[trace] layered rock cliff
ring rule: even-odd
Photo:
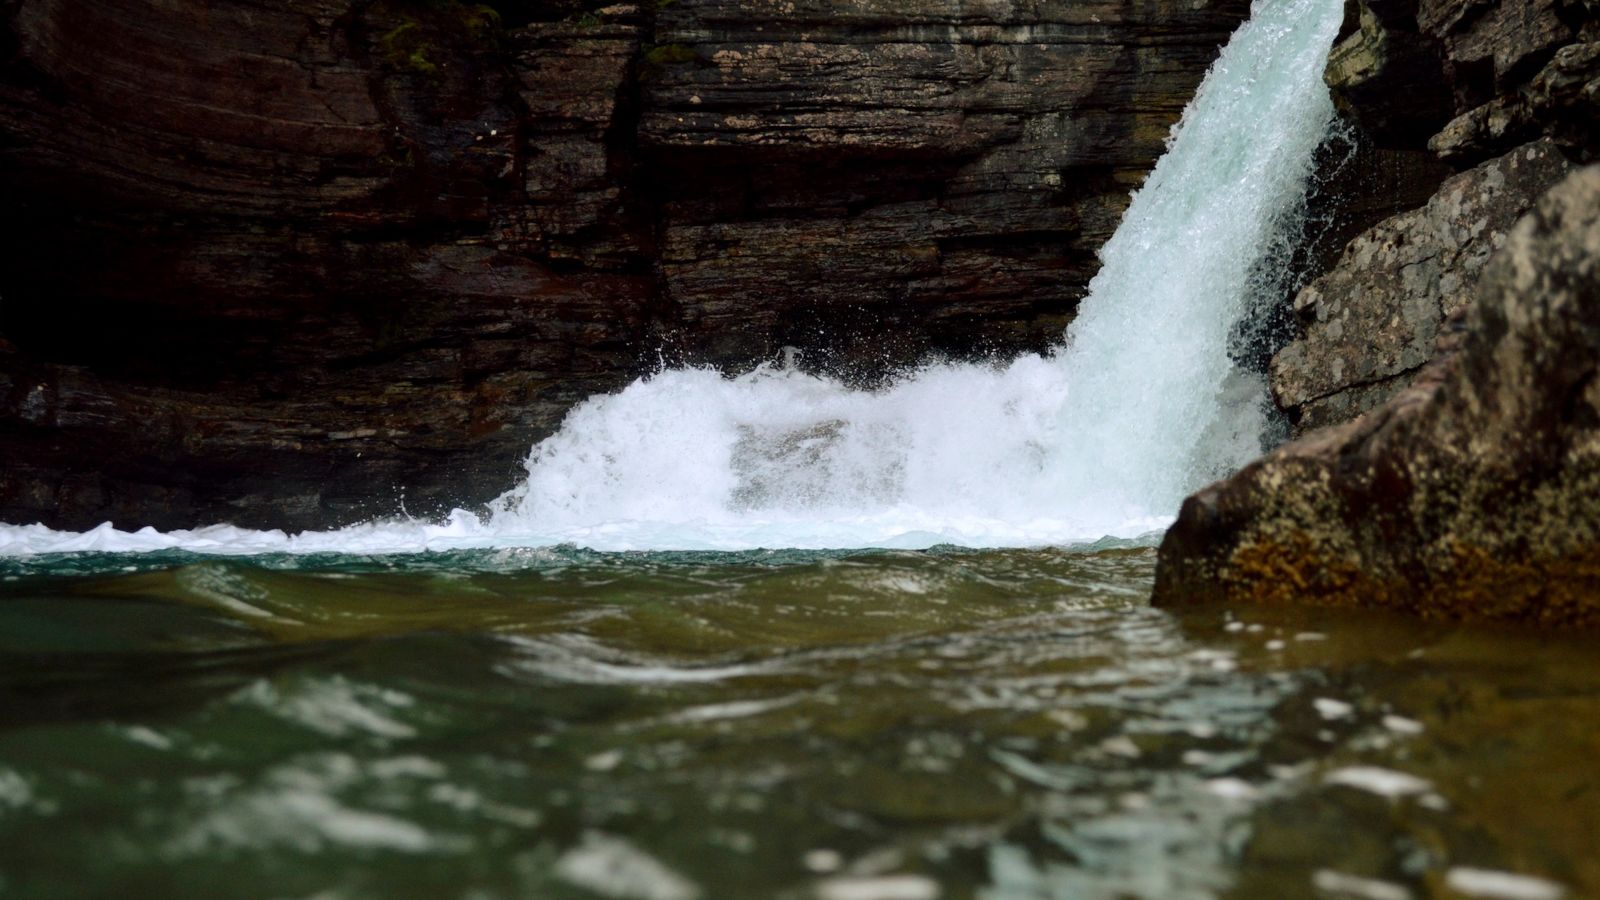
[[[168,0],[6,0],[0,7],[0,178],[17,226],[0,251],[0,522],[177,527],[223,520],[256,527],[324,527],[399,509],[424,512],[488,499],[514,483],[527,450],[580,398],[617,387],[663,360],[748,365],[793,344],[814,364],[866,379],[932,351],[966,355],[1040,347],[1060,334],[1095,267],[1095,256],[1217,49],[1247,12],[1248,0],[992,0],[685,0],[609,5],[583,0]]]
[[[173,0],[6,0],[0,8],[0,185],[13,202],[13,235],[0,252],[0,520],[81,528],[101,521],[175,528],[220,520],[261,527],[322,527],[403,508],[417,513],[488,499],[513,484],[527,451],[579,398],[617,387],[664,360],[750,366],[788,345],[807,350],[806,363],[866,379],[932,351],[966,355],[1042,347],[1072,318],[1098,251],[1220,45],[1248,11],[1246,0],[1051,3],[938,0],[676,0],[616,6],[585,0]]]

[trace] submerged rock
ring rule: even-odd
[[[1410,386],[1385,405],[1352,422],[1308,435],[1190,498],[1161,547],[1155,602],[1170,605],[1226,600],[1347,604],[1394,608],[1429,616],[1531,621],[1549,625],[1600,625],[1600,166],[1569,176],[1520,221],[1482,275],[1475,303],[1456,317],[1442,344],[1444,352]]]

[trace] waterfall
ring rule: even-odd
[[[461,546],[531,546],[570,543],[602,549],[808,548],[1038,545],[1142,534],[1168,523],[1184,495],[1258,455],[1267,402],[1261,380],[1237,371],[1229,358],[1230,329],[1279,280],[1260,263],[1298,224],[1314,156],[1334,117],[1322,73],[1343,14],[1341,0],[1256,0],[1251,19],[1232,37],[1173,132],[1168,148],[1101,254],[1103,266],[1059,348],[1001,365],[931,364],[880,390],[864,391],[775,362],[734,378],[704,367],[664,371],[572,409],[559,432],[532,449],[524,482],[479,515],[458,511],[447,523],[385,522],[292,537],[220,527],[168,534],[115,532],[108,527],[66,536],[40,527],[0,526],[0,552],[181,546],[213,552],[306,551],[389,552]]]

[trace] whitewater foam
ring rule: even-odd
[[[458,511],[442,522],[388,521],[295,536],[222,526],[175,532],[121,532],[106,526],[77,535],[31,526],[0,526],[0,554],[180,549],[221,554],[288,552],[392,553],[465,548],[570,544],[602,550],[652,550],[1049,545],[1139,535],[1166,526],[1184,495],[1259,454],[1268,402],[1260,379],[1237,371],[1229,357],[1231,328],[1281,284],[1273,265],[1297,229],[1315,153],[1334,116],[1321,73],[1343,14],[1340,0],[1256,0],[1251,19],[1232,38],[1179,123],[1162,158],[1101,255],[1103,265],[1059,349],[1000,365],[938,364],[904,376],[884,389],[866,392],[786,366],[767,365],[735,378],[701,367],[666,371],[575,407],[558,433],[531,451],[526,481],[479,513]]]

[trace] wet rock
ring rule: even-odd
[[[1481,158],[1518,140],[1543,133],[1552,136],[1570,153],[1585,159],[1593,159],[1595,149],[1600,143],[1600,43],[1586,42],[1562,47],[1542,70],[1517,90],[1458,116],[1429,141],[1429,147],[1446,160]]]
[[[585,395],[615,389],[666,358],[749,366],[788,344],[806,350],[805,361],[867,379],[931,352],[971,355],[1042,347],[1061,333],[1096,266],[1095,257],[1219,46],[1249,11],[1246,0],[961,3],[954,0],[697,0],[636,4],[578,0],[381,0],[15,0],[0,5],[0,181],[24,230],[0,246],[0,522],[178,527],[224,520],[257,527],[319,528],[404,509],[418,514],[487,500],[514,484],[528,449]]]
[[[1472,617],[1566,625],[1600,626],[1600,166],[1571,175],[1517,224],[1480,279],[1476,301],[1456,318],[1463,326],[1415,383],[1374,412],[1352,422],[1313,433],[1190,498],[1162,545],[1155,600],[1166,605],[1214,601],[1301,602],[1389,607],[1431,617]]]
[[[1472,292],[1484,260],[1536,198],[1566,172],[1567,162],[1592,162],[1600,151],[1595,101],[1600,95],[1600,7],[1578,0],[1349,0],[1346,28],[1330,60],[1327,78],[1339,106],[1363,143],[1410,162],[1398,181],[1371,179],[1340,192],[1352,210],[1392,202],[1405,212],[1358,234],[1341,255],[1312,270],[1323,272],[1294,302],[1296,325],[1269,367],[1275,396],[1299,432],[1343,422],[1380,405],[1405,387],[1431,358],[1441,322]],[[1465,172],[1441,185],[1431,184],[1433,171],[1416,161],[1426,155]],[[1409,204],[1400,199],[1434,191],[1431,198]]]
[[[1444,46],[1458,103],[1483,102],[1485,92],[1505,89],[1540,66],[1555,50],[1577,38],[1573,20],[1586,14],[1583,1],[1566,0],[1418,0],[1417,22],[1422,32],[1438,39]]]
[[[1432,35],[1424,34],[1417,21],[1417,0],[1349,0],[1346,33],[1341,36],[1330,55],[1326,79],[1344,118],[1361,128],[1377,147],[1394,150],[1418,149],[1451,117],[1451,95],[1445,75],[1444,47]]]
[[[1571,154],[1584,155],[1592,145],[1595,95],[1590,86],[1598,75],[1593,52],[1581,46],[1600,39],[1600,11],[1585,0],[1350,0],[1348,33],[1329,60],[1328,80],[1340,108],[1383,148],[1420,149],[1426,145],[1464,169],[1544,136],[1557,138]]]
[[[1570,172],[1570,163],[1554,143],[1545,139],[1447,180],[1424,207],[1389,219],[1351,241],[1337,265],[1298,294],[1294,305],[1302,334],[1273,358],[1270,374],[1275,399],[1302,431],[1345,421],[1379,405],[1405,388],[1431,358],[1445,318],[1466,304],[1475,291],[1482,268],[1516,222],[1550,188]]]

